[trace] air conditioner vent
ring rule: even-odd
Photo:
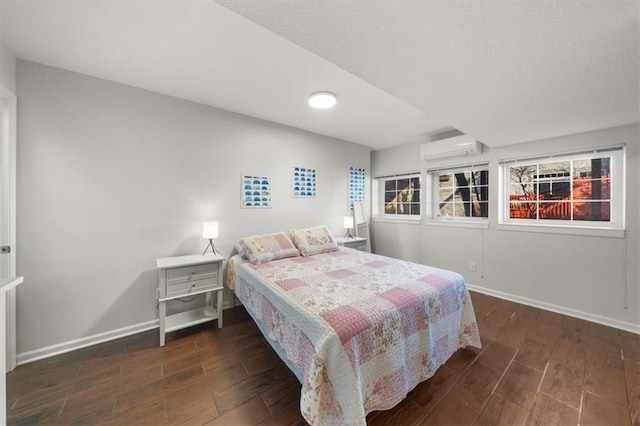
[[[422,144],[421,149],[422,159],[426,161],[458,156],[466,156],[478,154],[482,152],[482,144],[472,137],[467,135],[462,135],[454,137]]]

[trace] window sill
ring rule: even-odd
[[[438,220],[430,219],[425,221],[425,224],[431,226],[456,227],[461,228],[484,229],[489,229],[489,221],[483,221],[482,222],[476,221],[471,221],[449,220]]]
[[[625,238],[625,229],[612,229],[589,227],[573,227],[550,225],[539,225],[521,224],[503,223],[498,225],[496,229],[506,231],[527,232],[544,233],[569,235],[588,236],[611,238]]]
[[[384,216],[375,216],[371,218],[373,222],[388,223],[398,223],[415,225],[419,225],[421,222],[421,217],[406,217]]]

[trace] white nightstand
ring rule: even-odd
[[[160,346],[164,346],[166,333],[205,322],[218,319],[218,327],[222,328],[223,324],[222,311],[223,296],[222,273],[222,265],[225,258],[219,255],[189,255],[175,257],[159,258],[156,262],[159,274],[158,287],[158,295],[160,330]],[[168,316],[166,314],[166,302],[173,300],[205,293],[217,293],[217,306],[207,306]]]
[[[348,238],[344,237],[336,238],[338,245],[358,250],[363,251],[367,251],[367,238],[359,237],[354,237]]]

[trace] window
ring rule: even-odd
[[[387,217],[398,217],[413,218],[420,217],[421,202],[420,197],[421,178],[419,173],[379,177],[376,179],[379,195],[377,205],[379,215],[383,215]]]
[[[427,170],[431,185],[432,192],[430,217],[435,220],[462,221],[486,221],[489,215],[489,178],[488,163],[466,166],[454,168]]]
[[[615,148],[565,155],[534,159],[502,162],[501,166],[504,174],[504,210],[502,222],[507,223],[615,228],[623,229],[623,208],[624,152],[623,148]]]

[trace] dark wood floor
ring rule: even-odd
[[[267,344],[242,307],[225,312],[225,327],[219,330],[207,325],[173,333],[164,348],[158,347],[158,331],[147,332],[21,366],[8,374],[8,408],[10,424],[159,424],[163,423],[245,425],[270,424],[305,424],[299,412],[300,385]],[[460,350],[430,379],[422,383],[392,410],[371,413],[367,419],[369,424],[490,425],[640,425],[640,337],[634,334],[474,293],[473,298],[484,346],[482,350]]]

